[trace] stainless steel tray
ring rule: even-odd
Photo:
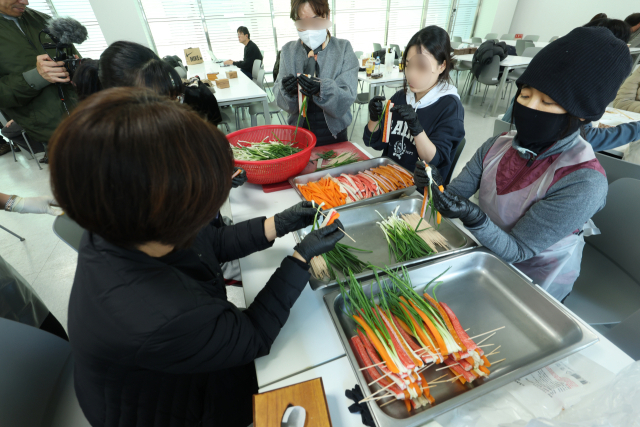
[[[341,243],[362,249],[374,251],[371,253],[363,253],[353,252],[362,260],[381,267],[389,266],[394,267],[401,265],[408,266],[426,262],[437,258],[454,254],[477,246],[475,242],[467,236],[449,220],[444,217],[439,227],[439,231],[448,241],[449,247],[447,251],[437,246],[439,253],[398,264],[392,254],[389,260],[388,244],[380,227],[375,223],[382,220],[377,211],[386,218],[399,206],[398,214],[420,213],[423,197],[416,195],[410,197],[363,206],[350,208],[340,211],[340,220],[344,226],[347,233],[356,240],[356,244],[346,237],[342,239]],[[331,286],[337,285],[337,280],[319,280],[312,275],[310,281],[311,289],[316,290]],[[294,238],[298,244],[311,230],[311,227],[294,232]],[[366,270],[355,276],[360,280],[374,277],[372,270]],[[344,277],[340,272],[337,277],[342,281]],[[422,228],[427,222],[426,218],[419,228]]]
[[[470,328],[469,335],[473,336],[503,326],[507,326],[486,342],[502,346],[494,360],[507,359],[491,368],[491,374],[487,379],[475,381],[473,385],[451,384],[439,384],[430,391],[437,403],[433,406],[428,406],[407,413],[404,403],[400,401],[392,403],[381,408],[375,403],[370,403],[370,409],[379,426],[409,427],[423,425],[446,412],[598,342],[598,336],[583,322],[570,313],[562,304],[528,281],[522,275],[484,248],[479,248],[470,252],[440,259],[427,265],[412,267],[409,272],[414,287],[421,293],[425,284],[450,267],[449,271],[441,278],[444,283],[438,287],[437,294],[438,299],[447,303],[457,315],[464,328]],[[323,296],[355,374],[366,395],[373,391],[368,386],[348,341],[355,329],[355,323],[343,310],[343,300],[338,290]],[[368,282],[363,285],[367,295],[378,293],[378,284]],[[425,376],[428,382],[442,375],[443,371],[435,372],[435,368],[429,368]]]
[[[334,177],[336,177],[344,173],[349,174],[355,174],[373,168],[397,163],[388,158],[376,158],[373,159],[361,161],[323,171],[316,172],[291,178],[288,181],[302,200],[306,200],[302,194],[297,188],[297,184],[306,184],[309,182],[318,181],[328,174]],[[416,189],[415,185],[404,189],[394,191],[337,207],[334,209],[339,210],[350,207],[354,207],[377,203],[383,201],[397,199],[403,196],[407,196],[413,194]]]

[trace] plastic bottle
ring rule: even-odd
[[[374,75],[378,75],[381,73],[380,66],[380,57],[378,56],[376,57],[375,66]]]

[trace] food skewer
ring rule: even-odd
[[[343,229],[339,227],[337,228],[341,231],[355,243],[356,241],[343,230]],[[314,205],[318,205],[319,208],[321,206],[314,201],[312,201],[312,206],[315,207]],[[327,217],[322,211],[318,209],[318,212],[326,218]]]
[[[497,328],[493,330],[480,334],[469,338],[472,339],[472,340],[479,337],[505,328],[505,326],[504,326]]]

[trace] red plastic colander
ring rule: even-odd
[[[312,151],[316,144],[317,138],[312,132],[302,128],[298,128],[295,140],[294,147],[304,149],[290,156],[279,159],[259,161],[247,161],[235,160],[235,166],[246,170],[248,182],[255,184],[269,184],[282,182],[300,173],[306,166],[310,159]],[[264,125],[240,130],[227,135],[229,142],[234,146],[243,146],[241,141],[254,142],[261,142],[268,136],[268,140],[275,140],[274,135],[283,142],[293,141],[295,126],[275,125]]]

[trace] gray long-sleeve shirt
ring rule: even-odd
[[[351,124],[352,116],[350,108],[356,98],[358,77],[358,61],[349,41],[331,37],[325,48],[318,53],[317,59],[320,70],[321,87],[319,96],[313,96],[313,102],[323,110],[328,127],[334,137]],[[289,42],[283,46],[280,57],[280,66],[277,80],[274,85],[274,93],[278,106],[290,114],[289,124],[295,126],[298,120],[299,109],[297,96],[290,96],[282,89],[282,79],[290,75],[296,75],[302,73],[307,53],[299,40]]]
[[[506,261],[512,263],[522,262],[540,253],[576,230],[582,230],[583,226],[591,217],[605,206],[608,187],[606,176],[599,171],[589,168],[583,168],[572,172],[560,179],[551,186],[544,197],[532,205],[526,213],[516,224],[510,232],[503,231],[489,218],[480,225],[469,229],[479,242]],[[447,190],[455,193],[464,198],[469,198],[479,189],[483,171],[483,159],[499,136],[495,136],[486,141],[477,151],[458,176],[447,186]],[[539,156],[534,163],[569,149],[579,142],[579,130],[575,133],[559,141],[546,152]],[[518,147],[517,136],[513,140],[512,147]],[[529,155],[521,155],[524,159]]]

